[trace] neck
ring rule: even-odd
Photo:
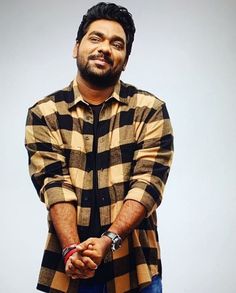
[[[114,89],[114,86],[111,86],[107,88],[99,88],[94,86],[90,83],[82,78],[80,74],[78,72],[77,76],[76,80],[77,80],[79,90],[85,101],[91,104],[97,105],[102,103],[108,98],[109,98],[112,93]]]

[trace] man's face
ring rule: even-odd
[[[79,72],[82,78],[94,85],[101,88],[105,88],[115,84],[119,78],[121,73],[125,66],[127,61],[126,56],[126,35],[122,27],[118,22],[101,19],[102,20],[97,20],[91,23],[86,34],[85,34],[80,43],[78,43],[74,49],[74,55],[77,59],[77,64]]]

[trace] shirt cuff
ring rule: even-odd
[[[139,182],[137,187],[132,187],[134,188],[130,189],[127,195],[124,200],[124,201],[129,200],[133,200],[138,202],[143,205],[146,209],[147,213],[146,214],[146,218],[148,218],[157,208],[160,204],[161,203],[160,196],[156,195],[158,198],[158,200],[156,201],[150,193],[146,191],[147,187],[147,184],[143,182]]]
[[[70,185],[64,184],[60,182],[57,182],[46,185],[40,193],[41,195],[41,199],[46,205],[49,210],[52,205],[53,205],[57,203],[64,202],[77,202],[77,197],[74,191]]]

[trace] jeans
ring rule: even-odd
[[[78,293],[108,293],[104,284],[102,284],[96,283],[98,284],[89,285],[89,286],[85,284],[81,284],[79,288]],[[154,276],[152,279],[152,283],[148,286],[144,288],[139,292],[141,293],[162,293],[162,285],[161,278],[158,276]],[[121,293],[120,291],[119,293]]]
[[[106,287],[104,283],[94,283],[96,284],[89,285],[85,284],[81,284],[79,287],[78,293],[108,293],[106,289]]]

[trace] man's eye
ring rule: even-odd
[[[116,43],[113,43],[113,45],[116,49],[121,50],[123,48],[123,44],[118,42],[114,42]]]
[[[90,37],[90,40],[93,42],[99,42],[100,40],[100,38],[98,37]]]

